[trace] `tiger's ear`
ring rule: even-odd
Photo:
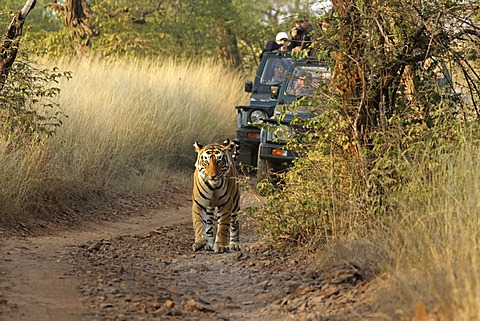
[[[201,152],[200,151],[203,147],[203,146],[199,144],[199,143],[195,141],[193,145],[194,146],[197,153]]]

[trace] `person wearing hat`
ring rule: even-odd
[[[278,50],[281,51],[287,51],[288,50],[289,38],[287,33],[285,32],[280,32],[276,35],[276,39],[267,41],[261,54],[260,55],[260,59],[262,58],[264,53],[266,52],[270,52]]]
[[[287,51],[290,40],[288,34],[285,32],[279,32],[278,34],[277,32],[276,38],[275,40],[277,44],[281,45],[280,49],[278,50],[283,51]]]

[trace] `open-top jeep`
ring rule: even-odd
[[[256,168],[258,148],[260,141],[260,129],[258,125],[262,123],[262,119],[266,119],[273,116],[275,107],[277,102],[276,97],[272,93],[272,87],[278,87],[283,80],[286,72],[289,68],[291,61],[291,56],[289,52],[264,52],[256,73],[254,81],[247,80],[245,83],[245,91],[251,93],[249,104],[244,106],[236,106],[237,112],[237,122],[236,139],[240,141],[241,146],[239,157],[239,162]]]
[[[260,179],[267,178],[270,172],[275,172],[288,167],[297,156],[296,152],[285,148],[286,138],[300,134],[300,127],[295,127],[291,123],[295,116],[305,119],[314,116],[318,114],[318,106],[314,106],[311,100],[307,99],[300,101],[294,108],[290,108],[292,104],[304,96],[311,95],[321,86],[330,80],[331,76],[330,70],[326,64],[315,59],[308,58],[293,61],[284,81],[278,89],[277,105],[274,110],[274,116],[264,120],[265,125],[261,130],[257,164],[257,177]]]

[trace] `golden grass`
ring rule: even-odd
[[[169,60],[147,61],[120,61],[74,60],[49,63],[66,71],[72,71],[73,79],[60,82],[61,93],[58,99],[63,110],[68,117],[53,139],[47,140],[45,144],[12,151],[6,147],[8,142],[0,142],[0,160],[3,165],[0,171],[0,198],[5,199],[0,208],[0,223],[8,224],[22,219],[41,207],[44,200],[55,203],[70,195],[80,195],[110,189],[135,192],[152,193],[160,191],[165,180],[171,180],[171,173],[176,170],[189,172],[193,168],[195,153],[192,145],[196,140],[204,144],[220,141],[235,136],[236,112],[234,106],[245,101],[246,95],[243,91],[243,76],[212,62],[186,63]],[[184,185],[190,182],[181,175],[177,184]]]
[[[373,284],[375,296],[370,304],[376,309],[369,320],[448,321],[480,321],[480,148],[475,134],[459,133],[457,143],[445,142],[445,146],[424,144],[407,158],[401,156],[392,161],[402,175],[403,183],[382,195],[384,204],[389,204],[388,212],[380,214],[372,209],[356,208],[362,204],[361,197],[355,195],[355,181],[349,176],[340,176],[354,171],[342,169],[330,172],[325,170],[328,166],[312,159],[302,166],[304,171],[284,180],[289,184],[283,190],[286,194],[269,203],[270,209],[261,213],[257,219],[267,221],[268,233],[279,235],[285,230],[288,236],[295,236],[302,241],[299,251],[306,249],[313,252],[310,257],[318,270],[330,270],[342,263],[354,262],[363,267],[364,276]],[[412,319],[416,311],[417,316],[422,315],[425,306],[425,318]],[[321,237],[325,225],[328,229],[328,237]],[[293,168],[288,174],[294,174],[299,168]],[[358,302],[365,302],[366,298],[359,297]],[[321,206],[328,201],[328,207]]]
[[[390,265],[385,268],[389,275],[386,281],[390,283],[388,294],[383,293],[381,301],[389,301],[382,307],[391,313],[396,310],[399,315],[412,317],[414,305],[420,301],[425,302],[429,316],[436,320],[471,321],[480,320],[480,190],[480,148],[473,146],[472,139],[468,139],[458,147],[454,155],[445,155],[440,152],[433,157],[438,166],[424,175],[427,163],[412,164],[412,178],[416,178],[409,187],[397,194],[399,207],[397,214],[398,219],[387,227],[387,235],[380,235],[386,242],[385,248],[392,259]],[[391,297],[396,297],[397,301],[393,302]]]

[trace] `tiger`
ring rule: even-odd
[[[193,179],[192,212],[192,218],[195,235],[195,241],[192,246],[194,251],[205,250],[220,253],[230,251],[240,251],[238,213],[240,209],[239,204],[240,195],[237,170],[234,162],[238,158],[240,145],[238,141],[227,139],[221,144],[214,143],[204,146],[195,141],[194,145],[197,155]],[[213,224],[215,219],[219,220],[215,240],[214,237]],[[228,235],[230,240],[227,245]]]

